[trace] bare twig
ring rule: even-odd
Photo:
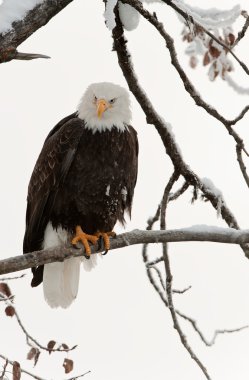
[[[23,275],[12,277],[1,277],[0,280],[1,282],[13,280],[20,279],[26,276],[26,274],[21,274]]]
[[[146,263],[147,268],[148,267],[153,266],[163,261],[163,257],[158,257],[160,258],[157,258],[153,260]]]
[[[249,326],[247,325],[238,328],[232,329],[216,329],[211,340],[209,341],[207,340],[197,325],[197,323],[196,321],[178,310],[176,310],[176,313],[182,318],[186,320],[191,324],[193,328],[197,333],[202,341],[206,346],[210,346],[214,345],[217,337],[222,334],[233,333],[241,331],[248,328]]]
[[[165,289],[165,285],[164,281],[162,277],[162,275],[159,269],[155,266],[150,266],[148,267],[147,265],[147,267],[149,270],[152,269],[157,273],[160,283],[163,289],[164,291]]]
[[[156,212],[154,216],[148,219],[147,224],[146,230],[147,228],[147,230],[151,230],[154,224],[154,223],[158,221],[160,216],[161,205],[159,205]]]
[[[20,60],[31,60],[40,58],[47,59],[52,58],[46,55],[33,53],[24,53],[16,52],[15,58],[13,59]]]
[[[63,345],[62,347],[54,348],[49,348],[46,346],[41,345],[37,340],[30,335],[24,326],[22,322],[16,309],[15,307],[15,316],[17,321],[19,325],[26,337],[27,344],[32,347],[34,343],[35,345],[41,349],[50,353],[51,352],[68,352],[73,350],[78,346],[76,345],[70,348],[63,348]],[[33,344],[31,344],[30,345],[30,341],[33,343]]]
[[[233,45],[232,48],[233,48],[239,43],[242,38],[244,38],[244,37],[249,26],[249,17],[246,11],[242,11],[241,14],[242,16],[246,18],[245,24],[244,25],[242,29],[238,34],[238,36],[236,40],[235,40]]]
[[[4,380],[4,375],[5,375],[8,364],[8,359],[6,359],[5,361],[5,365],[4,363],[2,374],[0,376],[0,380]]]
[[[150,282],[154,288],[155,290],[158,294],[165,306],[168,308],[168,302],[165,296],[165,292],[164,290],[162,291],[157,284],[157,283],[154,278],[152,274],[152,271],[148,268],[147,267],[146,272]]]
[[[237,160],[239,163],[240,168],[246,183],[249,188],[249,176],[248,176],[246,167],[243,161],[242,154],[242,150],[240,146],[238,145],[236,146]]]
[[[175,182],[178,180],[179,176],[179,173],[176,169],[170,178],[165,188],[163,196],[161,203],[161,207],[160,224],[160,229],[162,230],[166,230],[166,210],[168,202],[169,196],[170,196],[170,192]]]
[[[175,308],[175,313],[185,320],[186,320],[191,324],[193,328],[199,336],[202,342],[207,346],[211,346],[216,343],[215,342],[218,335],[228,333],[235,333],[247,328],[249,326],[245,326],[238,328],[233,329],[215,330],[213,337],[210,341],[207,340],[197,325],[197,322],[192,318],[188,316],[176,309]],[[150,272],[147,267],[147,274],[150,282],[166,307],[168,308],[168,302],[165,296],[163,291],[159,288],[153,276],[151,270]],[[185,289],[187,290],[191,287],[187,288]],[[174,293],[174,290],[171,291]]]
[[[22,373],[24,373],[28,375],[34,379],[37,380],[47,380],[45,379],[40,377],[26,370],[21,367],[20,369]],[[90,370],[80,375],[75,376],[70,378],[64,379],[67,380],[75,380],[79,378],[83,377],[91,372]],[[0,353],[0,358],[2,358],[7,363],[12,365],[13,367],[14,361],[9,360],[8,358],[1,354]],[[0,378],[1,380],[1,376]]]
[[[88,374],[92,372],[90,370],[88,371],[83,374],[77,376],[71,377],[73,378],[65,379],[66,380],[75,380],[79,378],[83,377]]]
[[[27,371],[21,367],[20,369],[22,373],[24,373],[37,380],[47,380],[45,379],[40,377]],[[1,354],[0,353],[0,358],[1,358],[6,361],[8,360],[8,363],[12,365],[13,367],[14,361],[9,360],[9,359]]]
[[[2,302],[13,301],[14,297],[14,295],[12,295],[8,297],[4,295],[4,294],[0,292],[0,302]]]
[[[169,194],[169,198],[168,199],[169,202],[175,200],[180,196],[189,188],[189,184],[186,182],[184,182],[184,183],[175,193]]]
[[[202,371],[206,378],[210,380],[211,379],[206,368],[202,363],[193,350],[189,344],[181,328],[177,318],[177,314],[175,309],[174,306],[172,294],[172,283],[173,277],[171,272],[169,259],[168,254],[169,253],[165,252],[164,257],[166,276],[166,289],[169,308],[172,318],[174,326],[174,327],[178,333],[181,341],[183,345],[189,353],[191,357],[197,364]]]
[[[164,292],[160,289],[155,280],[150,269],[151,266],[155,270],[157,263],[164,261],[164,257],[161,257],[149,262],[147,252],[148,244],[143,244],[143,257],[146,267],[146,272],[150,282],[166,307],[168,308],[168,302],[164,294]],[[209,346],[215,343],[215,339],[220,333],[219,331],[237,332],[247,327],[247,326],[240,328],[228,330],[216,330],[212,339],[210,342],[204,337],[204,335],[198,327],[196,321],[192,318],[186,315],[178,310],[175,310],[175,313],[184,319],[191,323],[192,326],[199,336],[201,340],[205,345]],[[180,293],[180,294],[185,292],[191,288],[191,285],[185,289],[181,290],[172,290],[173,293]],[[165,286],[162,283],[162,277],[160,271],[156,271],[160,278],[161,285],[164,291]],[[147,229],[151,230],[153,226],[153,223],[148,225]],[[148,222],[152,219],[154,220],[158,220],[158,218],[151,218]]]
[[[172,291],[172,284],[173,278],[170,266],[170,262],[168,252],[168,246],[166,242],[162,244],[164,262],[166,277],[166,290],[168,305],[171,315],[174,327],[179,335],[181,342],[193,360],[194,360],[201,370],[206,378],[209,380],[211,379],[206,368],[195,353],[192,348],[189,344],[186,337],[183,332],[179,323],[173,301]],[[179,175],[177,171],[175,171],[169,180],[165,188],[163,198],[161,204],[160,229],[165,230],[166,228],[166,213],[168,202],[169,195],[172,188],[174,184],[178,179]]]
[[[175,289],[172,290],[173,293],[178,294],[183,294],[192,288],[191,284],[189,287],[188,285],[188,287],[181,290]]]

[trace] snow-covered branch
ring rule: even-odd
[[[138,101],[146,116],[148,123],[154,125],[160,136],[167,153],[172,161],[174,167],[185,179],[188,184],[194,187],[195,190],[200,189],[206,199],[210,201],[213,207],[218,210],[220,206],[220,213],[222,217],[226,222],[229,227],[240,229],[236,219],[228,207],[225,202],[221,202],[220,197],[217,197],[217,192],[209,188],[197,175],[184,160],[175,139],[169,124],[165,122],[161,116],[156,111],[147,95],[139,82],[134,70],[131,56],[127,48],[127,40],[124,34],[123,28],[116,8],[116,18],[117,26],[113,29],[114,49],[116,50],[119,64],[130,90]],[[160,31],[165,32],[162,24],[158,22],[156,17],[153,16],[143,8],[140,2],[133,0],[123,0],[132,5],[143,15],[145,13],[149,18],[154,17],[152,22],[160,24]],[[190,85],[191,87],[190,91],[197,104],[200,105],[198,99],[200,99],[199,95],[188,79],[184,71],[181,68],[181,74],[179,73],[183,81],[185,87],[188,92]],[[180,67],[174,46],[174,40],[167,34],[167,46],[171,53],[171,60],[175,62]],[[249,256],[249,248],[245,245],[241,246],[248,258]],[[210,106],[210,114],[218,112]],[[232,133],[231,123],[230,121],[229,129]],[[236,120],[240,119],[241,114]],[[243,116],[247,110],[244,110]],[[244,148],[242,140],[242,149]],[[238,144],[241,139],[239,137]]]
[[[135,230],[119,235],[115,238],[111,239],[111,243],[110,250],[127,247],[126,246],[146,243],[147,244],[153,243],[176,242],[202,241],[211,242],[233,244],[239,244],[249,243],[249,230],[238,230],[231,228],[223,228],[212,226],[198,225],[193,227],[171,230],[161,231]],[[72,247],[60,247],[58,248],[50,249],[41,251],[37,251],[23,255],[13,257],[6,259],[0,261],[0,275],[14,272],[37,266],[58,261],[62,261],[71,257],[75,257],[84,256],[84,249],[76,249]],[[104,252],[104,247],[92,246],[92,253]]]
[[[47,0],[39,1],[41,0],[22,1],[18,6],[18,2],[13,6],[13,10],[7,8],[9,3],[14,3],[7,0],[0,6],[1,15],[0,36],[0,63],[6,62],[15,59],[24,59],[26,60],[38,58],[48,58],[48,57],[40,54],[22,53],[17,52],[16,48],[36,31],[47,23],[58,13],[70,3],[74,0],[59,0],[55,1],[51,0]]]

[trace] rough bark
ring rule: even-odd
[[[249,230],[237,230],[230,228],[222,228],[214,227],[207,230],[204,225],[197,228],[186,228],[173,230],[161,231],[133,230],[133,231],[118,235],[117,237],[111,240],[110,250],[121,248],[131,245],[155,243],[176,242],[199,241],[203,241],[219,243],[238,244],[249,243]],[[84,256],[84,249],[77,249],[70,247],[58,247],[58,248],[40,251],[37,251],[23,255],[13,257],[6,259],[0,261],[0,275],[22,270],[36,266],[58,261],[62,261],[71,257],[75,257]],[[104,252],[104,247],[92,247],[92,253]]]
[[[12,29],[5,33],[0,34],[0,63],[7,62],[13,59],[26,59],[21,57],[17,51],[17,47],[29,37],[36,31],[40,28],[45,25],[58,13],[69,4],[74,0],[44,0],[43,2],[35,7],[30,11],[26,15],[22,20],[14,22],[12,25]],[[40,56],[31,58],[27,53],[26,55],[27,59],[40,58]]]

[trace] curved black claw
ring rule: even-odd
[[[103,254],[102,252],[102,256],[106,255],[107,254],[109,250],[106,250]]]

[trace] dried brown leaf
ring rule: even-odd
[[[220,56],[221,52],[220,50],[215,47],[211,45],[210,45],[209,49],[209,53],[210,53],[212,57],[217,58]]]
[[[182,40],[184,41],[191,42],[193,41],[193,37],[192,33],[187,32],[186,34],[185,30],[182,34],[183,34]]]
[[[69,350],[69,348],[67,344],[63,343],[62,342],[61,346],[63,349],[68,350]]]
[[[12,373],[12,379],[15,380],[20,380],[21,378],[21,368],[19,362],[15,361],[13,362]]]
[[[52,340],[48,342],[47,346],[49,353],[50,355],[56,343],[56,341]]]
[[[204,56],[203,61],[203,65],[205,66],[209,64],[211,60],[210,61],[210,56],[208,51],[207,51]]]
[[[37,363],[40,355],[40,352],[38,348],[32,347],[28,353],[27,355],[27,359],[30,360],[34,360],[34,367]]]
[[[40,350],[36,349],[36,353],[34,359],[34,365],[35,367],[39,359],[40,353],[41,353]]]
[[[32,347],[28,353],[27,356],[27,360],[31,360],[35,357],[36,353],[36,348],[34,347]]]
[[[6,296],[7,298],[11,297],[12,294],[10,289],[7,283],[1,282],[0,285],[0,292]]]
[[[73,361],[70,359],[65,358],[64,361],[63,366],[65,370],[66,375],[67,374],[70,373],[73,369],[73,365],[74,365]]]
[[[13,317],[15,314],[15,308],[12,306],[7,306],[5,309],[5,314],[8,316]]]
[[[229,33],[227,37],[230,45],[233,45],[235,41],[235,35],[231,33]]]

